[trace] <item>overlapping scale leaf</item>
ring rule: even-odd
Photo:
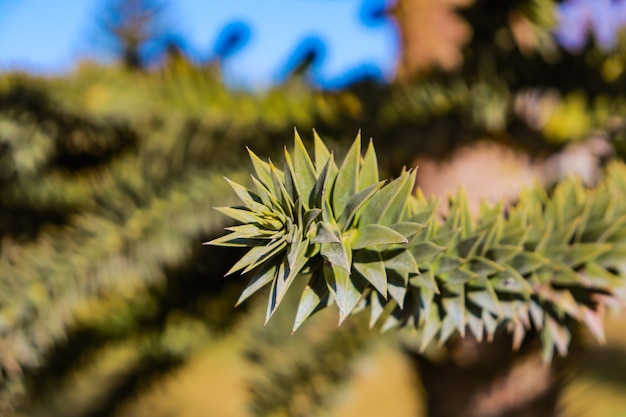
[[[604,337],[600,320],[604,303],[618,302],[615,293],[625,283],[620,275],[626,272],[622,249],[626,234],[622,217],[626,211],[623,190],[618,193],[615,174],[625,175],[621,164],[609,167],[607,179],[594,191],[586,189],[575,179],[566,180],[549,196],[538,188],[526,191],[515,206],[510,208],[506,221],[501,209],[492,210],[485,207],[475,222],[469,215],[462,193],[451,203],[450,212],[441,224],[427,224],[427,231],[409,245],[423,274],[410,280],[412,300],[417,300],[404,309],[396,307],[386,324],[405,325],[410,322],[417,322],[426,346],[431,339],[445,342],[454,328],[463,335],[466,325],[479,340],[486,335],[488,340],[499,326],[510,330],[514,347],[518,347],[531,327],[541,330],[546,360],[550,359],[554,351],[564,355],[567,351],[571,321],[580,321],[602,342]],[[596,200],[592,193],[613,196]],[[612,211],[611,221],[604,214],[608,208]],[[436,314],[426,305],[437,304]],[[441,289],[441,295],[435,294],[433,288]]]
[[[265,162],[249,150],[256,176],[252,180],[255,191],[238,184],[230,184],[243,203],[243,207],[225,208],[219,210],[242,224],[227,229],[232,233],[208,243],[220,245],[249,246],[250,250],[228,273],[243,271],[252,273],[254,277],[242,296],[242,301],[267,284],[272,284],[267,317],[271,316],[295,278],[306,270],[312,277],[302,296],[302,303],[297,315],[295,329],[314,312],[331,303],[337,304],[341,322],[355,310],[364,293],[372,290],[385,301],[391,298],[402,306],[410,277],[420,273],[411,251],[406,250],[410,239],[419,234],[426,226],[406,216],[415,178],[415,172],[404,172],[399,179],[387,184],[379,179],[375,150],[371,141],[364,156],[361,155],[361,140],[359,134],[338,169],[333,156],[318,135],[314,132],[314,160],[309,156],[299,135],[295,132],[293,156],[285,149],[284,170],[278,170],[271,161]],[[380,223],[369,221],[372,216],[376,216]]]
[[[449,212],[442,221],[435,214],[438,202],[425,199],[421,192],[413,193],[415,170],[404,171],[392,182],[379,181],[375,150],[371,141],[363,157],[359,135],[339,165],[318,135],[314,133],[314,158],[310,157],[296,131],[293,156],[285,149],[284,171],[250,153],[256,175],[252,180],[255,191],[231,182],[243,206],[218,209],[241,224],[228,228],[230,233],[211,242],[218,245],[252,247],[231,270],[249,272],[253,277],[240,299],[240,303],[264,286],[272,284],[267,316],[268,320],[296,278],[308,280],[296,316],[294,331],[315,312],[336,303],[340,322],[368,306],[371,325],[383,330],[406,326],[416,326],[422,336],[422,349],[431,342],[444,343],[454,334],[471,332],[478,340],[491,338],[500,327],[511,332],[514,347],[519,347],[530,328],[540,331],[547,360],[556,352],[565,355],[571,334],[569,327],[574,320],[585,324],[600,341],[604,338],[600,318],[606,304],[616,304],[626,268],[626,189],[624,164],[610,164],[605,180],[592,191],[575,179],[564,180],[550,195],[538,186],[522,192],[517,203],[505,210],[502,205],[482,206],[479,215],[473,217],[462,189],[450,202]]]

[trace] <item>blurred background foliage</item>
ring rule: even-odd
[[[316,55],[315,47],[303,52],[283,84],[258,92],[231,89],[222,82],[221,62],[229,57],[238,39],[221,39],[220,54],[208,62],[196,63],[171,39],[162,38],[167,10],[164,2],[113,1],[98,18],[100,34],[119,56],[119,62],[110,66],[81,61],[70,74],[46,77],[16,72],[0,73],[0,415],[59,416],[199,416],[516,415],[507,398],[515,395],[515,387],[500,392],[501,406],[466,408],[466,413],[440,414],[428,399],[438,398],[428,378],[438,365],[463,371],[477,366],[476,384],[494,380],[523,361],[524,353],[512,355],[507,341],[492,344],[503,358],[495,373],[480,358],[468,365],[463,348],[494,353],[482,345],[440,347],[415,360],[409,335],[371,333],[360,316],[337,328],[335,312],[323,312],[292,336],[290,319],[297,300],[288,300],[267,327],[262,327],[265,293],[240,308],[232,308],[246,280],[222,277],[241,253],[230,249],[201,247],[200,243],[221,234],[228,221],[211,208],[235,204],[235,197],[222,177],[245,183],[249,170],[245,146],[277,161],[295,126],[308,141],[313,127],[342,154],[358,129],[374,139],[386,177],[421,161],[425,172],[417,177],[423,189],[432,189],[459,149],[498,149],[484,158],[503,159],[510,177],[498,194],[507,195],[527,182],[526,171],[549,186],[567,173],[595,174],[609,153],[622,159],[626,153],[626,32],[618,31],[610,45],[586,29],[598,30],[588,15],[575,29],[583,32],[583,43],[573,44],[556,25],[574,1],[562,4],[551,0],[399,0],[381,9],[376,17],[394,20],[402,43],[396,78],[388,84],[359,76],[349,87],[330,91],[312,85],[309,72]],[[572,356],[553,365],[559,388],[549,392],[564,416],[626,416],[626,342],[623,322],[617,313],[607,321],[609,343],[601,348],[580,334]],[[156,42],[164,48],[155,63],[144,62],[140,50],[146,42]],[[479,178],[494,175],[489,166],[473,166]],[[456,403],[454,385],[442,389]],[[529,372],[530,385],[544,374]]]

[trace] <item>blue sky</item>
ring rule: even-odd
[[[361,68],[367,68],[383,77],[390,77],[394,71],[398,49],[397,35],[390,22],[365,23],[362,14],[364,9],[386,3],[383,0],[179,0],[170,2],[173,26],[198,56],[206,58],[213,54],[213,49],[223,28],[231,22],[241,22],[250,26],[250,37],[245,46],[223,63],[225,76],[234,84],[254,87],[265,86],[280,80],[286,64],[302,40],[310,38],[321,40],[325,46],[323,61],[313,69],[313,78],[320,84],[330,86],[339,85],[349,72]],[[69,70],[77,59],[84,57],[104,57],[95,53],[92,37],[94,17],[102,0],[0,0],[0,70],[21,69],[43,73],[57,73]]]
[[[365,70],[387,79],[392,76],[397,61],[398,41],[393,25],[389,21],[365,22],[363,11],[375,9],[394,0],[170,0],[172,25],[178,35],[187,41],[187,45],[197,59],[206,59],[213,55],[215,46],[223,29],[231,22],[240,22],[250,27],[250,36],[244,47],[224,62],[224,76],[231,85],[253,87],[265,87],[281,80],[288,62],[299,44],[305,40],[325,46],[322,59],[312,67],[312,77],[317,84],[327,87],[342,87],[354,73]],[[106,0],[0,0],[0,70],[22,69],[45,74],[69,71],[77,59],[88,57],[103,59],[104,55],[96,53],[93,38],[95,17],[98,10]],[[574,50],[580,49],[590,32],[602,47],[609,48],[613,45],[617,29],[626,24],[626,0],[569,0],[559,5],[560,25],[555,30],[556,39],[565,47]]]

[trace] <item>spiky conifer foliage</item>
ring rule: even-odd
[[[411,325],[421,332],[422,350],[434,339],[443,344],[456,330],[463,336],[468,328],[478,340],[492,337],[499,326],[506,326],[513,334],[514,346],[519,346],[531,326],[540,331],[546,360],[551,358],[555,349],[564,356],[571,338],[570,326],[573,321],[584,322],[598,340],[604,341],[601,319],[605,306],[619,303],[618,292],[623,289],[623,262],[619,259],[624,249],[626,204],[626,166],[616,163],[609,168],[606,179],[594,190],[586,189],[574,178],[562,182],[550,196],[539,186],[524,193],[512,208],[484,206],[478,218],[472,218],[462,191],[451,203],[450,211],[442,220],[436,219],[436,203],[413,193],[416,171],[406,171],[389,183],[379,180],[376,157],[372,142],[361,157],[359,134],[339,167],[321,139],[316,134],[313,163],[296,131],[293,156],[285,150],[284,171],[250,153],[257,177],[252,176],[254,190],[227,180],[244,205],[217,209],[242,224],[228,228],[231,233],[207,243],[216,245],[252,248],[227,272],[253,273],[239,303],[267,284],[271,285],[266,321],[271,317],[296,278],[307,280],[296,315],[294,331],[316,311],[337,303],[340,323],[366,305],[370,310],[370,326],[380,322],[383,330]]]

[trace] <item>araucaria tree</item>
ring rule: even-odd
[[[462,192],[452,201],[448,214],[439,217],[436,201],[427,201],[418,191],[414,193],[415,170],[404,171],[394,181],[380,181],[375,151],[371,141],[363,157],[359,134],[341,164],[335,163],[334,156],[316,134],[313,162],[296,132],[293,155],[285,150],[283,170],[249,152],[257,176],[252,177],[253,189],[228,181],[244,205],[217,209],[242,224],[228,228],[230,233],[208,244],[251,248],[228,272],[251,273],[252,277],[239,303],[266,285],[271,285],[266,321],[271,317],[296,278],[307,280],[295,318],[294,331],[315,312],[336,303],[340,323],[351,315],[368,307],[371,327],[379,326],[381,330],[409,326],[418,328],[422,350],[432,341],[446,342],[456,331],[463,337],[468,328],[477,340],[491,339],[499,327],[512,331],[513,347],[519,347],[529,329],[540,333],[545,360],[551,360],[554,351],[566,355],[574,322],[584,323],[598,340],[604,341],[601,317],[606,306],[619,303],[617,293],[623,288],[626,242],[626,167],[621,163],[612,164],[604,181],[594,189],[587,189],[574,177],[559,184],[550,195],[538,186],[524,192],[512,207],[484,205],[476,219],[472,215]]]

